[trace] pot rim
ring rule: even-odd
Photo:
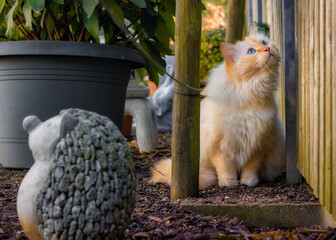
[[[139,68],[144,67],[145,63],[144,57],[136,50],[120,46],[116,46],[104,44],[81,42],[61,41],[39,40],[24,40],[22,41],[12,41],[0,42],[0,57],[5,56],[33,56],[37,55],[60,56],[71,56],[88,57],[101,58],[112,59],[130,62],[132,68]]]

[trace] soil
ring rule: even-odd
[[[226,216],[209,216],[181,209],[179,200],[170,200],[170,188],[162,184],[151,185],[147,182],[150,177],[150,167],[158,160],[170,157],[171,134],[159,134],[160,144],[156,151],[149,153],[139,153],[135,140],[129,138],[129,144],[133,153],[137,183],[137,202],[132,217],[132,221],[125,233],[125,239],[310,239],[336,239],[336,229],[322,228],[318,226],[312,226],[308,228],[282,229],[263,227],[255,227],[235,218],[230,218]],[[218,186],[200,192],[200,196],[195,200],[205,203],[214,203],[218,202],[235,204],[258,203],[293,203],[314,202],[318,201],[307,183],[287,185],[284,176],[282,176],[274,182],[270,183],[261,182],[257,187],[238,186],[227,188]],[[17,170],[5,169],[0,166],[0,239],[27,239],[19,223],[16,210],[16,198],[18,187],[28,170]]]

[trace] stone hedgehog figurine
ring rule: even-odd
[[[29,146],[33,154],[35,162],[24,178],[18,192],[17,207],[20,222],[26,234],[29,239],[122,239],[125,231],[130,221],[130,217],[135,204],[135,185],[134,166],[126,140],[121,134],[119,130],[110,119],[92,112],[78,109],[62,110],[60,114],[42,123],[36,116],[27,116],[23,122],[23,127],[29,134]]]

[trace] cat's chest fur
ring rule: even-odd
[[[211,135],[217,140],[219,150],[225,151],[229,158],[243,165],[262,147],[262,143],[267,139],[267,134],[269,133],[274,121],[275,114],[274,109],[268,106],[257,106],[246,108],[234,108],[223,105],[214,104],[210,101],[202,105],[206,110],[202,112],[202,125],[201,129]]]

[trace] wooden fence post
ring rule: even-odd
[[[228,3],[228,7],[227,26],[226,33],[225,42],[230,43],[234,43],[238,40],[242,40],[243,36],[244,24],[245,1],[246,0],[229,0]]]
[[[296,52],[295,29],[295,2],[292,0],[283,0],[283,13],[284,55],[284,59],[285,91],[286,120],[286,169],[287,183],[290,184],[301,182],[302,177],[296,166],[297,156],[297,86],[297,69]]]
[[[258,14],[258,22],[260,23],[265,22],[265,19],[263,19],[263,10],[262,12],[263,7],[262,0],[258,0],[257,2]]]
[[[178,199],[190,197],[194,197],[198,195],[199,170],[200,128],[200,96],[192,96],[200,93],[175,82],[174,89],[173,115],[172,170],[171,199]],[[181,82],[190,86],[200,88],[200,51],[201,29],[201,0],[176,0],[176,23],[175,74],[175,78]]]

